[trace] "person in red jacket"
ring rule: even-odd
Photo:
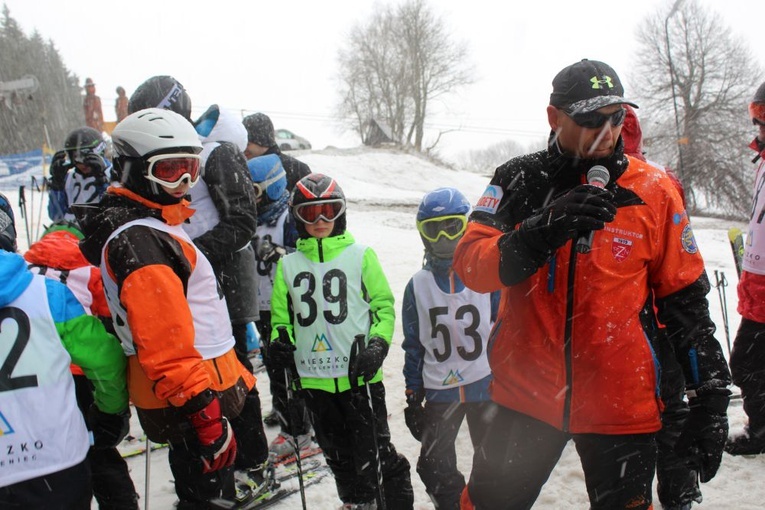
[[[681,366],[678,362],[670,344],[666,339],[666,327],[657,323],[658,328],[652,344],[660,367],[660,394],[663,405],[661,416],[662,428],[657,434],[657,494],[664,510],[688,510],[694,502],[702,503],[702,498],[697,473],[687,465],[675,454],[674,447],[685,423],[689,410],[688,404],[684,399],[685,382]],[[624,154],[643,161],[647,161],[643,151],[642,130],[635,110],[631,106],[624,104],[626,114],[621,134],[624,146]],[[681,198],[684,208],[686,203],[683,187],[676,175],[667,167],[648,161],[658,168],[665,171]]]
[[[765,245],[762,241],[765,228],[762,223],[763,213],[760,199],[765,198],[763,183],[765,176],[765,113],[765,83],[762,83],[756,92],[749,106],[749,113],[758,134],[749,146],[757,154],[753,160],[757,165],[754,183],[753,202],[743,257],[743,268],[738,286],[738,311],[742,318],[732,349],[730,363],[734,383],[741,389],[744,410],[748,418],[748,423],[743,431],[733,434],[724,448],[730,455],[745,455],[765,453],[765,346],[765,259]]]
[[[454,269],[467,286],[478,292],[502,291],[501,306],[488,351],[493,377],[490,396],[499,406],[480,447],[474,452],[472,472],[461,502],[463,509],[528,509],[533,505],[569,440],[573,440],[581,460],[592,509],[651,509],[657,432],[661,427],[658,375],[650,341],[657,331],[654,302],[685,375],[690,411],[675,450],[698,474],[703,483],[715,477],[728,428],[727,416],[730,376],[705,299],[710,287],[685,209],[665,172],[624,154],[621,132],[627,101],[617,73],[604,62],[584,59],[565,68],[555,76],[546,116],[551,129],[548,149],[515,158],[500,166],[471,214],[468,227],[455,252]]]

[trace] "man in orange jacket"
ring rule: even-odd
[[[471,216],[469,226],[455,253],[454,268],[467,286],[478,292],[502,291],[501,309],[490,340],[489,359],[494,377],[490,393],[499,408],[481,446],[475,451],[471,477],[462,499],[462,509],[530,509],[569,440],[573,438],[582,463],[592,509],[650,509],[656,457],[655,434],[661,427],[657,369],[649,340],[657,331],[652,297],[683,369],[691,410],[675,449],[698,472],[702,483],[714,477],[719,466],[727,430],[730,375],[709,314],[706,295],[710,287],[687,215],[666,173],[642,161],[625,156],[620,133],[625,114],[623,88],[613,68],[599,61],[582,60],[563,69],[555,78],[546,117],[552,130],[547,150],[515,158],[499,167]]]

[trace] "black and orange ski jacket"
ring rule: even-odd
[[[659,370],[649,340],[657,332],[651,297],[655,294],[659,320],[666,325],[669,338],[682,365],[689,388],[707,385],[725,388],[730,382],[730,375],[709,316],[706,295],[710,288],[703,262],[680,197],[665,173],[642,161],[624,156],[621,141],[612,157],[597,161],[575,160],[561,154],[553,142],[551,149],[516,158],[499,167],[471,216],[468,228],[455,253],[454,268],[467,286],[479,292],[502,291],[499,315],[489,343],[489,358],[494,378],[491,389],[493,401],[571,433],[629,434],[654,432],[660,428]],[[613,192],[618,211],[613,222],[595,233],[590,254],[578,254],[570,241],[553,253],[540,254],[517,236],[517,227],[553,199],[585,181],[586,171],[597,163],[607,167],[612,177],[606,188]]]

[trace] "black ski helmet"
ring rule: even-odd
[[[335,179],[326,175],[318,173],[311,173],[298,181],[291,193],[289,204],[294,217],[294,208],[299,205],[312,202],[320,202],[326,200],[342,200],[345,205],[346,199],[343,191]],[[344,212],[334,220],[334,228],[330,235],[335,236],[344,233],[346,229],[346,213]],[[300,238],[305,238],[310,237],[305,228],[305,224],[296,217],[296,226]]]
[[[270,118],[266,114],[258,112],[245,117],[242,122],[247,130],[248,136],[248,142],[253,143],[268,148],[277,146],[275,139],[275,132],[273,124]]]
[[[81,127],[70,132],[67,136],[64,143],[64,149],[69,157],[70,161],[75,161],[83,158],[79,154],[95,153],[103,157],[106,149],[106,144],[101,134],[93,128],[87,127]]]
[[[763,82],[759,87],[756,92],[752,100],[753,103],[765,103],[765,82]]]
[[[171,110],[181,115],[191,123],[191,99],[182,84],[171,76],[163,75],[152,77],[143,82],[134,92],[129,99],[128,108],[128,113],[131,114],[147,108],[158,108]]]

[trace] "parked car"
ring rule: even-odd
[[[310,142],[306,139],[297,135],[290,131],[285,129],[277,129],[275,132],[275,138],[277,143],[281,150],[307,150],[312,148]]]

